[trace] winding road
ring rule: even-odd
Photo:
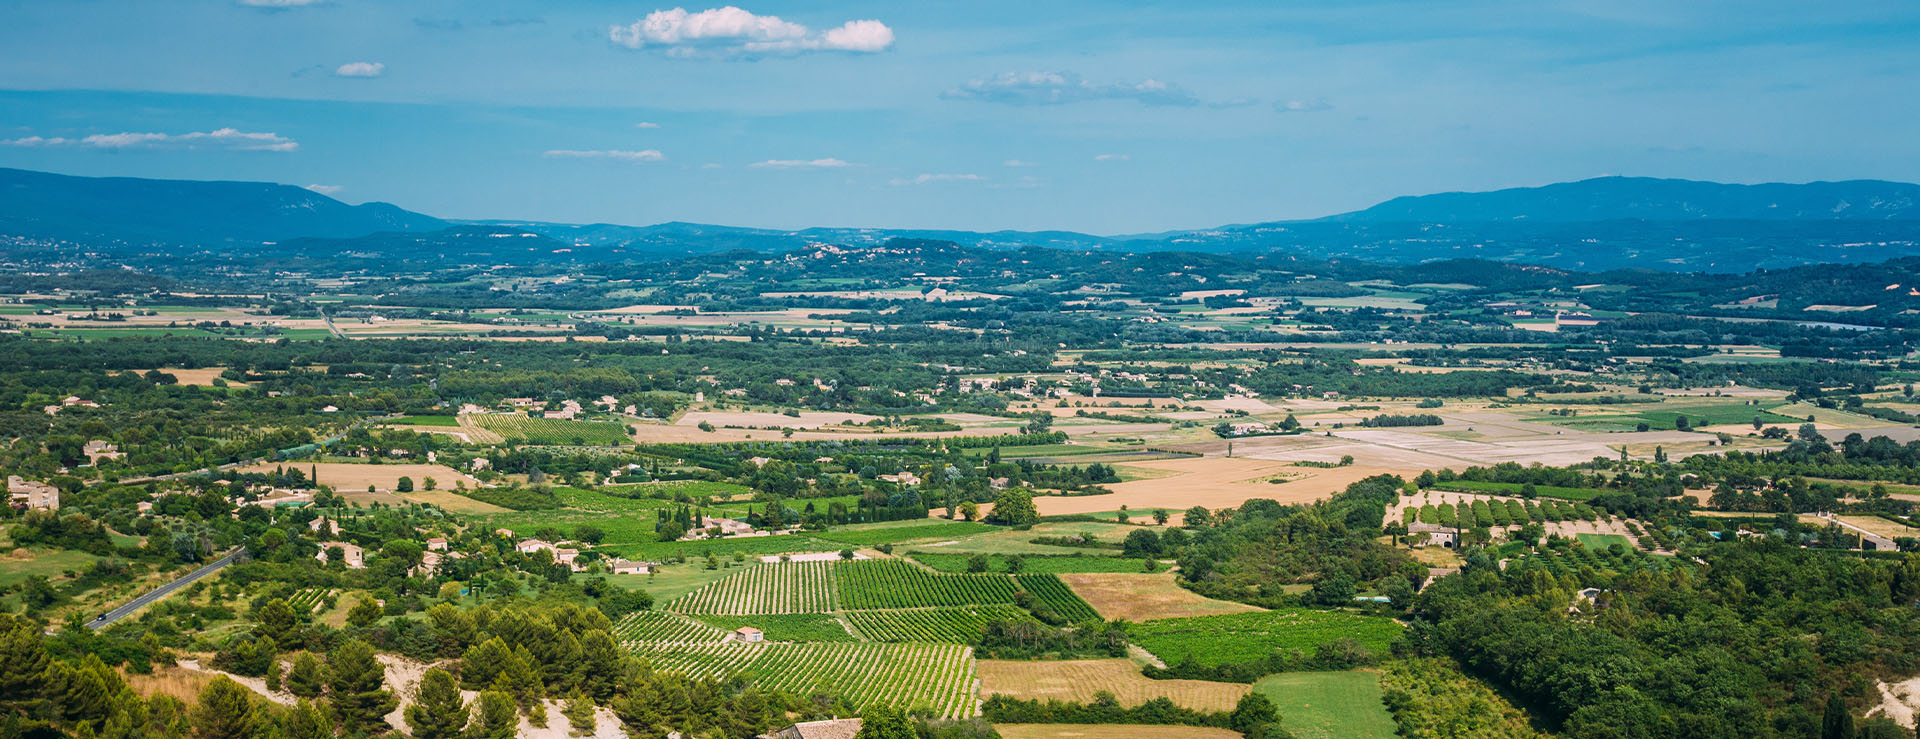
[[[106,627],[142,608],[167,596],[177,590],[219,570],[236,561],[245,558],[247,553],[244,548],[237,548],[220,558],[182,577],[165,584],[135,599],[100,616],[86,624],[88,628],[96,630]]]

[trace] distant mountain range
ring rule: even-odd
[[[1633,267],[1673,270],[1736,271],[1810,263],[1874,261],[1920,253],[1920,185],[1872,180],[1748,185],[1665,179],[1614,177],[1478,193],[1459,192],[1396,198],[1363,210],[1317,219],[1231,225],[1210,229],[1107,237],[1071,232],[818,228],[790,231],[673,222],[647,226],[510,221],[446,221],[383,203],[347,204],[303,188],[280,184],[80,177],[0,168],[0,250],[15,256],[49,244],[151,252],[176,247],[257,247],[270,242],[311,259],[330,251],[367,256],[391,253],[408,261],[469,258],[526,261],[654,258],[740,249],[779,250],[820,243],[870,247],[894,238],[932,239],[992,248],[1039,247],[1096,250],[1278,251],[1323,259],[1351,258],[1395,264],[1467,257],[1585,269]],[[538,234],[538,241],[502,241],[519,233]]]

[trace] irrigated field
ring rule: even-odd
[[[717,678],[738,674],[767,689],[806,695],[825,686],[858,708],[882,703],[924,709],[935,715],[953,717],[972,716],[976,710],[974,662],[970,648],[953,645],[920,644],[828,643],[790,644],[769,643],[753,644],[730,643],[667,645],[642,643],[634,645],[637,654],[662,670],[680,672],[694,677]]]
[[[837,610],[834,582],[835,562],[787,562],[756,564],[739,573],[720,580],[674,600],[664,608],[669,611],[688,614],[737,615],[814,613]]]
[[[980,692],[982,698],[997,694],[1024,699],[1091,702],[1099,691],[1112,692],[1122,705],[1135,706],[1158,697],[1166,697],[1178,705],[1199,710],[1231,711],[1238,700],[1250,691],[1250,685],[1192,680],[1155,680],[1144,677],[1135,663],[1125,659],[1039,661],[979,660]]]

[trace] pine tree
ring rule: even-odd
[[[0,708],[20,708],[40,699],[46,684],[45,673],[49,663],[41,630],[30,621],[7,614],[0,614]]]
[[[350,611],[348,615],[349,624],[362,628],[371,626],[379,620],[384,614],[380,606],[371,598],[363,596]]]
[[[328,657],[328,683],[336,721],[341,731],[350,735],[360,731],[369,734],[383,733],[389,728],[383,717],[399,704],[391,692],[383,689],[384,668],[374,655],[374,650],[364,641],[353,639],[336,648]]]
[[[415,702],[406,708],[405,719],[415,739],[458,739],[469,722],[470,708],[463,700],[451,674],[438,668],[432,668],[424,674],[416,691]]]
[[[497,680],[504,679],[518,702],[525,707],[544,697],[544,685],[541,680],[537,668],[538,663],[524,644],[514,649],[512,657]]]
[[[601,628],[585,631],[581,638],[580,683],[594,699],[604,700],[611,698],[616,688],[616,681],[623,671],[621,664],[626,655],[611,634]]]
[[[512,651],[502,639],[495,637],[470,648],[463,654],[460,672],[464,688],[472,690],[483,690],[489,687],[512,659]]]
[[[254,736],[255,722],[251,691],[224,675],[211,682],[200,692],[198,705],[192,714],[197,737],[204,739],[247,739]]]
[[[577,736],[584,736],[593,734],[596,728],[595,705],[581,689],[577,688],[569,696],[563,708],[563,714],[567,719],[572,733]]]
[[[301,652],[294,660],[290,671],[285,682],[287,690],[297,696],[310,699],[320,696],[325,687],[325,675],[318,660],[310,652]]]
[[[472,726],[467,733],[468,739],[513,739],[517,731],[519,718],[517,707],[511,694],[503,691],[489,690],[481,693],[479,697],[480,709],[479,721]]]
[[[317,708],[309,701],[302,699],[293,707],[288,709],[279,722],[285,739],[331,739],[334,734],[333,724],[324,711]]]
[[[287,637],[297,625],[297,617],[293,610],[284,599],[273,599],[259,609],[254,615],[256,625],[255,632],[279,643],[287,642]]]

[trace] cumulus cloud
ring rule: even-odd
[[[310,184],[303,188],[317,193],[330,196],[334,195],[342,191],[345,187],[340,185]]]
[[[982,176],[974,174],[938,173],[924,173],[912,178],[894,178],[889,183],[894,186],[926,185],[930,183],[945,182],[976,182],[986,180]]]
[[[652,149],[644,150],[548,150],[542,155],[548,158],[563,159],[603,159],[633,162],[657,162],[665,158],[662,152]]]
[[[1127,161],[1131,159],[1130,155],[1124,154],[1103,153],[1095,155],[1093,159],[1100,162],[1111,161]]]
[[[1135,82],[1101,83],[1089,82],[1074,72],[1056,72],[1002,73],[992,77],[971,80],[942,94],[943,98],[1015,105],[1051,105],[1100,100],[1131,100],[1154,106],[1193,106],[1202,103],[1195,95],[1179,86],[1152,79]]]
[[[211,150],[291,152],[298,149],[297,141],[268,132],[245,132],[232,128],[222,128],[211,131],[176,134],[128,132],[111,134],[96,134],[78,138],[32,136],[0,141],[0,145],[27,147],[71,147],[104,150],[148,149],[207,149]]]
[[[1003,162],[1003,166],[1012,168],[1029,167],[1035,166],[1034,163],[1017,159],[1008,159]]]
[[[360,78],[375,78],[383,75],[385,67],[383,62],[353,62],[342,65],[335,70],[334,75],[339,77]]]
[[[756,168],[776,168],[780,169],[799,168],[841,168],[851,166],[848,162],[835,158],[823,158],[810,160],[768,160],[754,163],[748,166]]]
[[[875,53],[888,49],[894,41],[893,31],[879,20],[853,20],[823,32],[770,15],[758,15],[733,6],[690,13],[683,8],[656,11],[629,25],[610,27],[608,36],[613,43],[633,49],[658,49],[670,57],[682,58],[787,55],[820,51]]]
[[[635,124],[635,128],[642,129],[656,129],[660,128],[660,124],[653,122],[640,122]]]
[[[1275,104],[1276,111],[1283,113],[1307,113],[1331,110],[1333,106],[1321,98],[1314,100],[1294,100],[1282,101]]]

